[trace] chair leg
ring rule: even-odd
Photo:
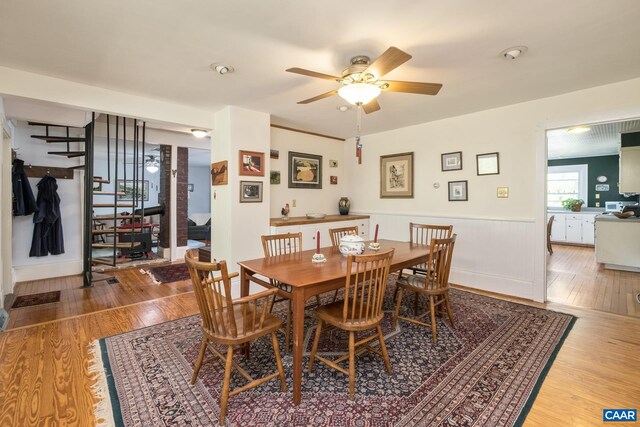
[[[333,301],[331,302],[335,302],[337,299],[339,291],[339,289],[336,289],[335,293],[334,294]]]
[[[402,288],[396,288],[399,289],[397,301],[393,319],[392,322],[392,327],[395,329],[397,326],[400,308],[403,296],[403,292]]]
[[[232,367],[233,355],[233,346],[229,345],[228,347],[226,360],[224,381],[223,383],[221,395],[220,410],[219,425],[223,426],[226,415],[227,403],[229,395],[230,380]]]
[[[415,292],[414,309],[414,315],[417,316],[418,316],[419,312],[418,313],[419,307],[419,293],[417,292]]]
[[[389,357],[387,350],[382,333],[381,327],[378,325],[376,326],[378,338],[380,343],[381,350],[383,357],[387,370],[388,373],[391,374],[392,370]]]
[[[289,298],[288,302],[288,306],[286,319],[285,334],[285,351],[288,353],[290,350],[290,344],[291,328],[292,306],[292,302]]]
[[[316,332],[312,349],[310,356],[309,364],[308,368],[308,372],[312,372],[313,367],[316,353],[317,353],[317,349],[323,325],[323,321],[319,320],[316,328]]]
[[[451,324],[452,328],[455,328],[454,320],[452,311],[449,300],[448,295],[449,294],[445,294],[444,296],[447,313]]]
[[[356,341],[355,332],[349,330],[349,400],[356,400]]]
[[[201,347],[197,360],[195,365],[193,374],[191,384],[195,384],[197,377],[203,361],[207,346],[207,342],[208,340],[206,336],[204,336],[202,340]]]
[[[321,304],[320,295],[316,295],[316,302],[317,306],[320,306]]]
[[[433,342],[435,343],[437,338],[436,326],[435,311],[434,296],[429,296],[430,311],[431,321],[431,325]]]
[[[282,392],[287,392],[287,389],[283,367],[277,338],[274,331],[271,335],[272,336],[272,340],[277,367],[279,375],[281,382],[281,388]]]

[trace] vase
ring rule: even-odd
[[[348,198],[346,197],[341,197],[338,204],[339,210],[340,215],[348,215],[350,207],[350,202]]]

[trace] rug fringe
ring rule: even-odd
[[[144,274],[149,276],[153,283],[154,284],[158,285],[162,283],[163,282],[158,281],[151,272],[152,271],[148,270],[140,269],[139,271]]]
[[[94,376],[95,382],[91,387],[93,394],[98,399],[94,406],[94,410],[97,427],[110,427],[115,426],[108,385],[102,358],[102,354],[99,341],[95,340],[91,345],[89,352],[92,362],[89,368],[89,373]]]

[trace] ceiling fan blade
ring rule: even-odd
[[[402,81],[388,81],[386,80],[377,82],[390,85],[384,90],[394,92],[399,92],[419,94],[428,95],[436,95],[442,87],[442,84],[436,83],[408,82]]]
[[[322,99],[326,98],[333,95],[337,94],[338,92],[337,90],[333,90],[325,93],[302,101],[299,101],[298,104],[306,104]]]
[[[336,81],[340,81],[341,79],[340,77],[334,76],[313,71],[299,68],[290,68],[285,71],[289,72],[322,79]]]
[[[376,99],[373,99],[373,100],[366,104],[362,106],[363,109],[366,114],[372,113],[376,111],[380,110],[380,106]]]
[[[371,74],[374,78],[376,80],[404,63],[413,57],[412,56],[395,47],[389,47],[387,50],[369,65],[362,75]]]

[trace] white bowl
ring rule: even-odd
[[[362,254],[365,250],[365,246],[364,239],[360,236],[353,234],[343,236],[340,240],[339,250],[344,256],[351,255],[357,255]]]
[[[314,219],[320,219],[326,217],[326,214],[322,213],[307,213],[306,216],[307,218]]]

